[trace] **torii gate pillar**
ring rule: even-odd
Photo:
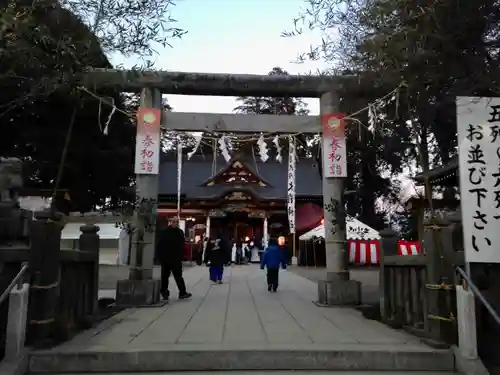
[[[359,282],[354,280],[349,280],[346,233],[344,201],[344,178],[328,178],[325,173],[326,163],[323,161],[323,196],[324,218],[326,262],[326,272],[325,279],[318,282],[318,304],[323,305],[356,305],[361,303],[361,286]],[[320,112],[321,116],[338,113],[339,105],[340,101],[338,95],[334,92],[326,92],[320,98]]]
[[[136,199],[133,224],[132,243],[129,259],[130,266],[129,279],[118,281],[117,288],[116,304],[120,306],[131,306],[154,305],[160,303],[160,280],[153,279],[153,267],[155,248],[155,239],[158,195],[159,185],[159,174],[136,174]],[[162,103],[160,90],[152,88],[144,88],[141,93],[141,108],[157,108],[161,110]],[[157,142],[149,148],[159,156],[161,151],[161,142]],[[136,142],[140,141],[138,136]]]

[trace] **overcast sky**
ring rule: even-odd
[[[172,9],[172,16],[179,21],[178,26],[189,31],[182,39],[172,41],[173,48],[161,48],[156,59],[156,68],[174,71],[229,73],[266,74],[274,67],[278,66],[286,70],[291,74],[304,73],[326,68],[324,64],[318,62],[298,64],[294,63],[298,54],[309,50],[310,45],[320,43],[320,37],[311,33],[298,37],[284,38],[279,35],[285,30],[290,30],[293,25],[293,20],[299,13],[304,1],[300,0],[181,0]],[[167,98],[175,111],[191,112],[231,113],[236,104],[235,99],[231,97],[206,97],[172,95]],[[319,113],[319,100],[314,98],[306,100],[312,115]],[[124,63],[129,66],[139,62],[136,60],[125,61],[115,57],[113,63]]]

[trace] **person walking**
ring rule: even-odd
[[[286,257],[284,251],[278,244],[276,238],[272,237],[269,241],[268,246],[262,255],[261,260],[261,269],[264,270],[267,266],[267,277],[268,291],[276,292],[278,288],[279,282],[279,272],[280,266],[284,269],[286,269]]]
[[[204,262],[209,266],[209,276],[211,281],[215,283],[222,284],[222,281],[224,269],[224,265],[227,264],[229,252],[226,248],[225,243],[220,235],[214,240],[210,240],[208,244],[206,249]]]
[[[157,248],[156,250],[158,259],[161,265],[161,287],[160,292],[164,300],[168,300],[170,295],[169,288],[169,277],[172,274],[179,290],[179,299],[191,298],[192,294],[187,292],[186,285],[183,276],[182,262],[184,257],[184,249],[185,241],[184,232],[179,227],[179,222],[178,218],[171,218],[168,223],[168,227],[159,231],[159,238]]]

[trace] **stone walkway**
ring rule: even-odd
[[[224,285],[213,285],[208,279],[208,270],[204,266],[185,270],[186,283],[193,294],[192,300],[176,300],[176,288],[172,279],[173,301],[161,308],[129,309],[119,314],[92,330],[84,333],[65,345],[60,349],[121,347],[136,348],[169,347],[183,345],[215,344],[232,346],[249,345],[261,348],[274,345],[323,345],[342,344],[393,345],[409,347],[426,347],[408,334],[395,331],[377,322],[364,319],[359,312],[346,308],[319,308],[311,302],[316,299],[317,287],[315,283],[288,271],[280,272],[280,289],[276,294],[267,292],[264,272],[255,265],[229,267],[225,269]]]
[[[32,366],[41,370],[65,363],[64,370],[68,372],[99,371],[124,371],[116,364],[123,359],[132,367],[128,371],[139,371],[138,358],[148,355],[148,368],[156,371],[197,370],[206,368],[243,370],[330,369],[332,365],[338,369],[403,370],[450,370],[453,366],[453,358],[448,351],[436,351],[406,333],[393,330],[377,322],[364,319],[358,311],[348,308],[320,308],[313,303],[317,295],[317,286],[314,282],[288,271],[280,272],[280,287],[277,293],[268,293],[264,272],[256,265],[226,267],[223,285],[214,285],[208,279],[208,269],[204,267],[187,268],[184,274],[188,288],[194,294],[191,300],[178,300],[175,284],[171,290],[172,300],[165,307],[132,309],[125,310],[95,328],[82,333],[63,345],[32,358]],[[266,351],[280,352],[283,361],[278,362],[278,355],[267,355]],[[282,367],[293,361],[297,367]],[[234,357],[224,357],[233,351]],[[396,357],[401,353],[409,358]],[[255,363],[261,363],[263,367],[255,367]]]

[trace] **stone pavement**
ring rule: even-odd
[[[224,285],[214,285],[208,279],[208,269],[204,267],[187,268],[184,274],[188,288],[194,294],[191,300],[176,300],[176,287],[172,280],[171,294],[173,298],[166,306],[159,308],[128,309],[55,349],[40,353],[31,359],[32,370],[43,372],[52,365],[66,363],[65,368],[58,371],[76,372],[89,369],[89,361],[94,361],[93,371],[124,371],[115,363],[120,360],[117,353],[136,353],[126,360],[129,371],[143,370],[137,356],[144,358],[148,352],[148,370],[167,371],[217,369],[229,368],[237,370],[322,369],[321,361],[330,366],[333,359],[337,361],[337,369],[362,370],[452,370],[453,358],[449,351],[433,350],[406,333],[393,330],[377,322],[365,319],[355,310],[341,307],[321,308],[313,304],[317,294],[316,283],[288,271],[280,272],[280,287],[277,293],[268,293],[264,273],[257,265],[245,265],[225,268]],[[300,361],[299,367],[283,367],[285,362],[278,363],[277,352],[286,355],[288,363]],[[196,356],[204,352],[208,364],[194,364]],[[240,351],[234,364],[226,355],[231,352]],[[262,356],[267,351],[275,351],[276,355],[266,361]],[[180,365],[180,357],[185,353],[190,361]],[[321,360],[311,353],[316,351],[324,354]],[[262,366],[251,367],[258,357]],[[254,353],[246,360],[242,353]],[[336,353],[331,359],[326,353]],[[85,352],[92,356],[85,360]],[[175,357],[167,358],[173,352]],[[404,356],[396,358],[396,353]]]
[[[362,304],[378,304],[380,299],[379,284],[379,267],[369,267],[362,266],[358,267],[350,267],[350,279],[358,281],[361,283],[361,296]],[[293,266],[288,269],[298,275],[317,283],[319,280],[323,280],[326,272],[325,267],[305,267]]]
[[[194,297],[188,301],[176,301],[176,286],[171,279],[171,292],[174,298],[167,306],[160,308],[129,309],[117,315],[92,331],[88,331],[64,345],[64,349],[79,347],[104,348],[122,346],[129,348],[140,348],[189,344],[249,344],[263,346],[278,344],[296,345],[307,344],[370,344],[422,346],[413,336],[394,331],[377,322],[366,320],[356,311],[344,308],[320,308],[311,303],[316,299],[317,287],[315,283],[287,271],[280,273],[280,290],[275,294],[267,292],[264,272],[255,265],[229,267],[225,269],[224,284],[214,285],[208,281],[208,268],[197,267],[184,271],[186,282]]]

